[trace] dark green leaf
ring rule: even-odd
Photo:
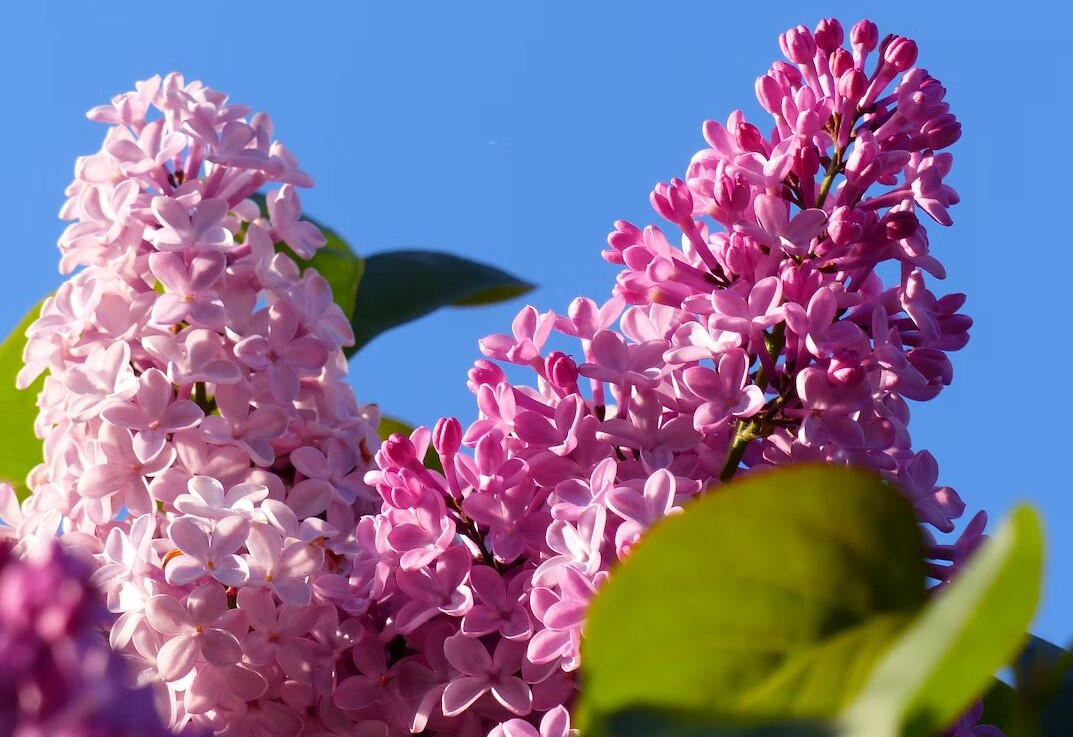
[[[1036,637],[1031,637],[1014,665],[1015,676],[1017,687],[1018,715],[1024,723],[1016,725],[1023,727],[1027,734],[1037,734],[1043,737],[1054,737],[1068,735],[1073,724],[1073,653],[1061,647]]]
[[[1015,690],[1008,684],[998,679],[993,679],[991,686],[983,696],[984,711],[979,723],[992,725],[998,727],[1010,737],[1015,722],[1016,696]]]
[[[991,686],[992,675],[1018,652],[1038,602],[1041,583],[1043,548],[1041,523],[1037,514],[1028,507],[1019,507],[991,540],[984,544],[946,590],[935,596],[895,643],[874,670],[865,688],[844,714],[844,725],[878,737],[931,737],[946,728]]]
[[[738,713],[751,703],[768,705],[775,711],[763,717],[799,716],[795,700],[776,694],[780,677],[786,687],[812,682],[824,688],[852,688],[860,676],[811,678],[809,664],[832,667],[832,653],[851,659],[834,658],[836,667],[867,672],[867,663],[855,659],[842,644],[825,644],[880,615],[904,616],[918,610],[925,601],[924,545],[912,508],[903,496],[871,473],[827,466],[797,466],[752,476],[723,487],[690,504],[682,514],[665,519],[651,529],[597,595],[589,613],[582,658],[585,687],[578,717],[583,731],[587,721],[635,704],[713,714]],[[841,703],[850,693],[823,694],[823,704]],[[868,642],[874,659],[882,645]],[[868,624],[876,636],[884,627]]]
[[[26,344],[25,331],[40,313],[43,301],[29,311],[19,324],[0,346],[0,436],[4,441],[4,449],[0,456],[0,480],[9,482],[13,485],[19,498],[24,499],[29,493],[25,479],[30,470],[43,460],[43,442],[35,436],[33,425],[38,413],[37,398],[43,386],[44,378],[40,376],[30,387],[21,391],[15,388],[16,377],[23,366],[22,352]]]
[[[446,253],[414,250],[379,253],[368,257],[365,262],[365,272],[358,293],[352,322],[356,343],[350,354],[357,351],[381,333],[446,306],[480,305],[508,300],[530,291],[531,285],[495,267]]]

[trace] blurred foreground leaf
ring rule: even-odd
[[[699,716],[749,713],[759,718],[819,717],[832,714],[858,690],[891,637],[925,601],[924,542],[909,501],[875,475],[855,470],[808,464],[757,474],[717,489],[686,506],[684,513],[661,520],[644,537],[595,598],[589,613],[582,656],[584,687],[578,718],[582,731],[624,707],[683,709]]]
[[[1021,506],[979,550],[960,572],[955,581],[934,598],[891,647],[870,677],[866,686],[844,714],[844,724],[854,734],[869,734],[875,737],[930,737],[946,728],[986,691],[994,674],[1018,652],[1037,605],[1041,587],[1043,548],[1042,525],[1036,512]]]
[[[611,714],[601,727],[601,732],[609,737],[836,737],[836,727],[818,722],[792,721],[743,722],[736,719],[713,719],[708,716],[699,716],[676,711],[664,711],[642,708],[630,708]]]

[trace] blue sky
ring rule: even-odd
[[[777,36],[788,27],[833,15],[849,26],[865,13],[881,28],[917,39],[921,64],[948,87],[948,98],[964,127],[949,181],[961,194],[953,229],[931,229],[932,248],[950,274],[937,291],[964,291],[975,323],[969,347],[955,355],[955,383],[934,402],[914,406],[912,436],[939,459],[942,482],[957,488],[972,510],[985,507],[996,520],[1018,500],[1030,500],[1044,512],[1049,533],[1048,587],[1036,632],[1061,643],[1073,638],[1073,506],[1066,478],[1071,443],[1065,435],[1066,375],[1072,357],[1067,330],[1069,232],[1061,220],[1072,156],[1063,134],[1069,112],[1066,37],[1073,14],[1056,3],[1028,0],[1015,6],[975,6],[967,16],[952,2],[851,3],[665,3],[323,3],[299,12],[294,3],[259,2],[255,12],[219,2],[10,5],[0,26],[0,77],[8,101],[0,125],[5,148],[0,198],[6,205],[6,267],[0,271],[0,328],[12,327],[27,308],[59,283],[55,242],[64,225],[56,217],[76,156],[97,150],[105,127],[87,121],[83,113],[152,74],[177,70],[273,117],[276,132],[318,182],[303,198],[308,212],[336,229],[362,253],[412,247],[447,250],[499,265],[541,286],[526,298],[540,309],[564,310],[574,296],[606,297],[616,272],[598,257],[613,220],[653,221],[647,200],[652,184],[681,174],[691,154],[703,145],[700,123],[740,108],[759,123],[752,85],[778,55]],[[357,396],[413,423],[430,423],[443,414],[470,421],[476,411],[464,383],[481,335],[507,330],[518,305],[443,312],[378,339],[351,363]]]

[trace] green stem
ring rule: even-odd
[[[217,410],[217,406],[214,399],[208,396],[205,382],[196,382],[194,386],[194,401],[203,411],[207,415],[211,414]]]
[[[835,176],[840,172],[842,165],[843,150],[836,147],[831,163],[821,184],[820,191],[817,198],[817,208],[822,208],[832,186]]]

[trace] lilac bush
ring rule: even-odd
[[[861,20],[845,38],[839,22],[825,19],[813,32],[798,26],[779,39],[786,57],[756,82],[757,97],[775,122],[768,136],[738,112],[702,127],[706,144],[679,177],[652,190],[653,210],[682,235],[617,221],[603,257],[623,269],[607,302],[577,299],[563,315],[524,308],[508,333],[485,337],[469,381],[480,415],[467,429],[454,417],[377,445],[378,410],[354,400],[342,350],[354,337],[324,278],[290,257],[312,258],[325,238],[302,214],[296,189],[313,183],[273,135],[271,121],[178,74],[144,81],[89,116],[110,125],[102,151],[79,160],[62,215],[71,222],[60,241],[62,271],[75,273],[48,301],[28,333],[22,387],[47,370],[36,428],[46,450],[21,507],[5,496],[0,511],[24,552],[40,549],[58,528],[63,542],[96,562],[95,580],[116,618],[108,637],[141,684],[152,684],[171,729],[241,735],[472,735],[564,737],[569,733],[586,609],[590,599],[649,526],[697,495],[744,473],[804,460],[873,468],[906,492],[923,523],[948,534],[966,507],[953,489],[939,485],[935,458],[910,443],[908,402],[932,399],[953,379],[948,353],[965,345],[971,320],[959,312],[964,295],[936,296],[927,285],[945,272],[930,250],[925,220],[948,226],[957,195],[944,181],[960,131],[940,83],[916,65],[916,44]],[[954,543],[932,545],[934,579],[945,582],[979,542],[986,519],[981,511]],[[508,380],[503,363],[531,373],[529,383]],[[431,446],[443,472],[422,463]],[[571,340],[573,353],[552,347]]]

